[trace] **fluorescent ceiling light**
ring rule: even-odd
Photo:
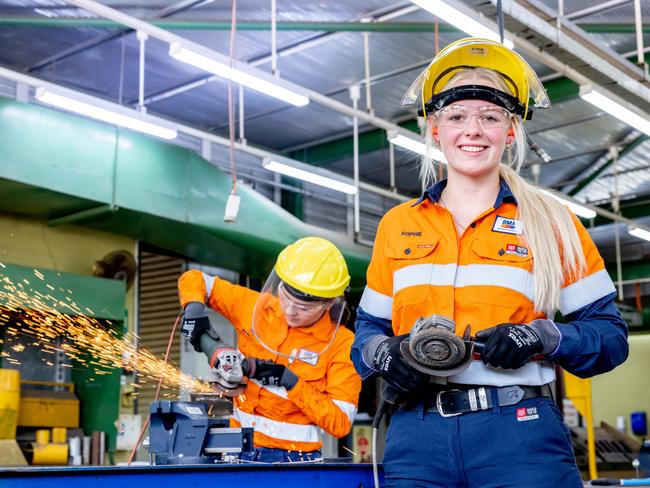
[[[643,132],[650,136],[650,120],[644,118],[631,110],[616,102],[601,92],[588,85],[585,85],[580,88],[580,97],[592,104],[599,109],[603,110],[629,125]]]
[[[647,230],[640,227],[634,226],[632,225],[628,227],[628,233],[634,236],[645,240],[650,241],[650,231]]]
[[[275,81],[270,81],[235,68],[231,70],[229,64],[217,60],[208,56],[186,48],[181,46],[179,42],[170,43],[169,55],[176,59],[226,79],[231,79],[235,82],[249,88],[279,99],[296,106],[303,106],[309,104],[309,98],[306,96],[289,89],[283,87]]]
[[[36,89],[35,98],[43,103],[105,122],[121,126],[157,137],[170,140],[177,137],[177,131],[173,124],[119,105],[69,90],[55,90],[41,86]]]
[[[467,15],[441,0],[410,0],[415,4],[462,31],[474,37],[480,37],[489,39],[500,42],[500,38],[499,34]],[[505,38],[503,44],[510,49],[514,48],[513,42]]]
[[[270,158],[264,158],[262,164],[266,169],[315,184],[322,186],[348,194],[353,195],[357,193],[357,189],[355,186],[327,177],[283,163],[274,160]]]
[[[424,156],[426,152],[426,145],[422,142],[394,131],[388,131],[388,140],[393,144]],[[442,152],[435,148],[431,148],[431,157],[435,160],[447,164],[446,160]]]
[[[587,219],[591,219],[596,217],[597,213],[593,210],[567,199],[565,199],[557,195],[556,193],[542,189],[541,191],[546,194],[552,197],[569,208],[573,213],[579,216]]]

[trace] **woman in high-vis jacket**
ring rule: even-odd
[[[568,431],[546,385],[555,380],[555,364],[582,378],[609,371],[627,359],[627,327],[614,303],[615,290],[600,255],[581,222],[564,206],[517,175],[525,156],[526,142],[523,125],[535,108],[547,108],[550,104],[541,82],[524,59],[500,43],[472,37],[455,42],[441,51],[408,91],[402,103],[415,104],[427,123],[427,155],[422,162],[421,175],[429,187],[420,198],[400,205],[387,212],[379,224],[365,289],[358,311],[352,359],[363,379],[378,374],[407,402],[391,417],[383,465],[388,487],[434,487],[511,488],[582,487]],[[469,328],[484,347],[464,371],[444,378],[414,370],[399,348],[418,318],[442,315],[454,323],[459,337]],[[440,149],[447,164],[447,179],[433,184],[435,173],[431,153]],[[562,314],[563,321],[554,322],[556,310]]]
[[[230,425],[254,428],[254,452],[244,460],[263,462],[289,462],[318,460],[321,456],[320,429],[336,437],[346,436],[350,431],[358,403],[361,381],[349,357],[354,334],[341,324],[345,304],[343,296],[350,279],[345,261],[339,250],[329,241],[316,237],[306,237],[286,247],[279,255],[273,270],[260,293],[195,270],[185,272],[179,279],[179,297],[184,310],[182,332],[197,350],[205,353],[216,376],[215,381],[224,393],[234,397],[234,410]],[[206,304],[229,320],[237,331],[237,349],[216,340],[208,333],[210,326],[205,308]]]

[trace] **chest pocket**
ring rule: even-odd
[[[433,239],[416,239],[401,240],[389,245],[385,253],[391,260],[391,268],[393,275],[393,297],[398,307],[409,304],[425,302],[430,292],[430,285],[435,281],[436,265],[436,259],[439,243],[439,238]]]
[[[476,303],[487,305],[496,310],[501,309],[499,316],[507,310],[507,319],[513,321],[522,320],[532,312],[532,303],[535,291],[532,271],[533,265],[533,260],[529,250],[517,243],[517,239],[501,240],[477,240],[472,243],[472,252],[475,256],[474,262],[479,264],[468,267],[469,271],[466,278],[468,285],[483,285],[493,287],[494,292],[474,293],[472,300]],[[487,268],[480,265],[488,265],[491,267]]]

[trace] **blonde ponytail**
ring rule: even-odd
[[[536,310],[541,311],[552,317],[560,304],[560,290],[566,278],[573,280],[582,275],[587,267],[579,236],[569,210],[562,204],[525,181],[514,169],[502,163],[499,170],[500,176],[508,185],[517,200],[517,218],[524,223],[524,228],[522,238],[533,256],[533,274],[535,286],[534,304]]]

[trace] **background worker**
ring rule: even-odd
[[[365,289],[358,311],[352,358],[363,379],[378,374],[407,400],[391,419],[383,465],[388,487],[510,487],[582,487],[568,431],[546,385],[555,380],[554,363],[583,378],[610,371],[628,357],[627,328],[614,303],[615,290],[598,252],[582,224],[561,204],[524,181],[517,173],[525,157],[524,121],[530,118],[532,107],[546,108],[551,104],[536,74],[520,56],[496,42],[468,37],[443,49],[412,85],[403,102],[416,104],[427,123],[427,155],[435,144],[446,156],[448,178],[428,187],[420,199],[397,206],[384,215],[378,229]],[[418,318],[436,314],[450,318],[456,325],[456,335],[462,335],[468,324],[484,347],[481,360],[472,360],[466,370],[448,377],[433,377],[412,368],[399,349]],[[434,183],[434,167],[430,156],[423,160],[422,177],[427,184]],[[512,147],[512,163],[502,163],[505,151]],[[552,321],[556,309],[564,316],[564,324]]]
[[[186,272],[179,278],[179,297],[184,310],[182,332],[198,351],[204,351],[223,391],[234,397],[234,410],[230,425],[254,428],[254,451],[247,460],[265,462],[307,461],[321,459],[320,429],[336,437],[345,436],[350,431],[358,403],[361,381],[349,358],[354,334],[341,324],[345,307],[344,293],[350,279],[345,261],[339,250],[329,241],[316,237],[305,237],[286,247],[279,255],[274,267],[261,292],[254,291],[195,270]],[[206,304],[229,320],[237,331],[237,350],[212,338],[208,333],[210,326],[206,310]],[[248,378],[242,393],[242,376]]]

